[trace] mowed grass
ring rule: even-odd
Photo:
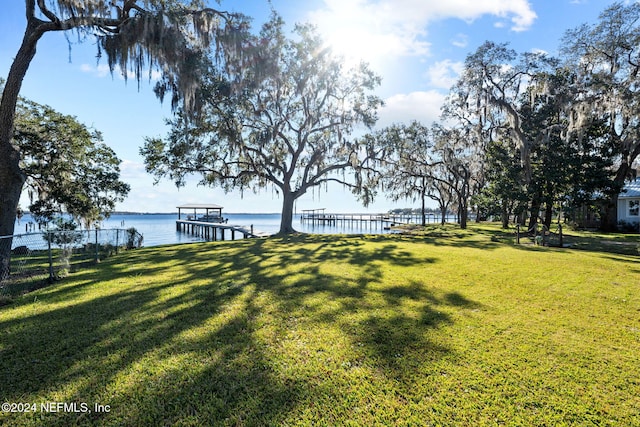
[[[640,426],[640,257],[630,254],[516,246],[499,229],[485,226],[466,231],[445,228],[419,236],[305,236],[147,248],[120,255],[44,289],[37,290],[0,309],[0,397],[3,402],[38,404],[36,413],[0,413],[0,425],[215,426],[324,425],[589,426]],[[49,402],[84,403],[92,411],[47,413],[38,405]],[[95,403],[109,406],[109,412],[95,412]]]

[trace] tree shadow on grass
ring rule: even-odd
[[[427,268],[439,260],[421,257],[387,240],[339,236],[299,237],[216,244],[201,244],[140,251],[126,255],[127,263],[113,259],[102,264],[98,270],[74,275],[77,285],[60,284],[10,306],[19,314],[0,319],[0,394],[4,401],[45,400],[110,404],[110,413],[61,413],[44,415],[47,425],[89,424],[135,425],[266,425],[281,424],[314,401],[341,402],[350,386],[347,367],[353,361],[410,386],[415,368],[452,352],[447,343],[430,337],[429,331],[453,321],[448,311],[475,307],[475,303],[461,294],[434,292],[419,280],[395,277],[391,286],[385,266]],[[340,362],[330,378],[318,372],[328,354]],[[28,423],[27,415],[5,414],[5,420]]]
[[[467,248],[487,250],[494,250],[506,244],[512,243],[515,237],[513,233],[507,230],[476,228],[461,229],[457,226],[450,224],[443,226],[427,226],[419,231],[413,231],[405,234],[403,233],[393,236],[399,239],[410,241],[420,241],[435,246],[447,246],[459,248]]]

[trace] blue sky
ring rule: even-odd
[[[378,126],[416,119],[428,124],[438,120],[439,109],[449,86],[455,79],[466,56],[485,41],[508,42],[519,52],[541,50],[555,55],[564,31],[586,22],[594,22],[601,11],[613,1],[597,0],[314,0],[309,1],[271,0],[272,4],[290,26],[297,22],[314,22],[327,41],[348,60],[366,59],[384,80],[377,93],[387,102],[381,111]],[[196,186],[197,179],[179,190],[169,180],[154,186],[152,178],[146,174],[138,151],[146,136],[163,136],[166,131],[164,120],[171,115],[169,106],[160,104],[148,83],[143,82],[139,91],[135,80],[124,81],[119,75],[110,76],[105,61],[97,62],[93,40],[80,42],[74,34],[67,35],[48,33],[39,42],[38,51],[23,83],[22,96],[53,107],[60,112],[76,116],[79,121],[102,132],[105,140],[123,161],[121,178],[131,185],[131,195],[116,209],[145,212],[172,212],[177,205],[192,202],[209,202],[223,205],[226,212],[280,212],[281,200],[271,189],[255,194],[224,193],[220,189]],[[368,208],[362,207],[352,195],[338,187],[330,187],[309,194],[298,200],[296,210],[325,207],[331,212],[383,212],[395,207],[418,207],[419,202],[391,202],[382,195]],[[25,30],[24,1],[12,0],[4,4],[0,22],[0,76],[5,78]],[[268,18],[270,8],[268,0],[222,1],[222,9],[242,12],[254,18],[254,25],[258,26]]]

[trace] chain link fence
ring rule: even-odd
[[[47,231],[34,233],[18,234],[11,236],[0,236],[0,252],[6,253],[10,246],[11,256],[9,269],[0,267],[0,295],[12,295],[30,291],[47,283],[118,253],[120,250],[137,248],[142,245],[143,237],[134,227],[129,229],[112,229]]]

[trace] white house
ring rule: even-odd
[[[618,222],[633,223],[640,224],[640,176],[633,181],[625,185],[618,198],[617,214]]]

